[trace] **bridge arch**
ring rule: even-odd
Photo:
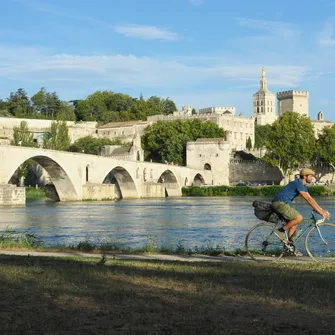
[[[158,183],[163,183],[165,187],[165,192],[167,196],[180,196],[181,194],[181,189],[177,179],[174,173],[170,170],[165,170],[160,176],[158,180]]]
[[[60,201],[65,201],[78,200],[79,198],[78,194],[71,179],[63,167],[59,163],[47,156],[42,155],[38,155],[27,158],[24,158],[18,165],[13,168],[15,169],[10,175],[10,179],[17,169],[19,167],[29,159],[34,161],[44,168],[49,175],[54,187],[55,188],[49,187],[50,197],[55,200]]]
[[[193,179],[192,186],[200,186],[201,184],[205,184],[205,181],[203,177],[200,173],[197,173],[194,177]]]
[[[126,169],[120,166],[116,166],[118,167],[113,168],[106,176],[103,181],[103,183],[110,183],[115,185],[115,191],[116,197],[121,198],[138,198],[138,193],[133,179],[129,173]]]

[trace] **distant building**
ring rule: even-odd
[[[218,107],[211,107],[203,108],[199,109],[199,114],[220,114],[218,115],[226,114],[235,115],[236,109],[236,107],[226,106],[222,106]]]
[[[282,116],[285,112],[290,111],[296,112],[302,115],[309,116],[309,92],[302,90],[290,90],[277,93],[278,105],[278,116]]]
[[[265,71],[262,67],[262,77],[260,81],[260,88],[253,96],[253,114],[255,121],[257,125],[261,125],[272,124],[276,119],[276,113],[275,94],[268,90],[267,85],[267,81],[265,75]]]

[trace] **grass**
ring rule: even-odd
[[[0,320],[2,333],[22,334],[194,334],[330,334],[335,332],[334,310],[335,306],[335,266],[311,263],[282,263],[274,264],[250,262],[204,262],[190,263],[162,261],[119,260],[104,257],[93,259],[75,257],[71,258],[58,258],[22,256],[8,256],[0,255],[0,279],[1,303]]]
[[[46,197],[45,190],[42,188],[37,188],[29,186],[30,187],[26,187],[26,197],[27,199],[40,198],[44,198]]]
[[[43,243],[38,239],[34,233],[24,232],[18,232],[15,230],[8,228],[0,235],[0,249],[32,249],[39,250],[43,249]]]

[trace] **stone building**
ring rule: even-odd
[[[253,114],[255,121],[257,125],[261,125],[272,124],[276,119],[276,111],[275,96],[272,92],[268,90],[267,84],[267,80],[265,76],[265,71],[262,67],[262,77],[260,81],[260,88],[253,96]]]
[[[298,113],[301,115],[309,116],[309,92],[302,90],[290,90],[277,93],[278,105],[278,116],[280,116],[287,111],[293,111]]]
[[[314,127],[314,133],[316,138],[318,138],[320,133],[321,133],[323,128],[327,126],[330,127],[334,124],[330,121],[324,120],[324,114],[321,110],[318,114],[318,116],[317,120],[313,120],[311,121]]]
[[[127,122],[112,122],[104,125],[97,128],[97,137],[99,138],[120,139],[123,143],[127,143],[131,142],[136,134],[142,136],[145,128],[149,125],[149,121],[129,121]]]
[[[187,167],[197,169],[212,170],[212,185],[229,185],[229,167],[228,167],[230,155],[230,143],[223,138],[213,138],[211,139],[198,139],[194,142],[188,142],[186,150],[187,163]]]
[[[221,106],[217,107],[211,107],[203,108],[199,109],[199,114],[228,114],[235,115],[236,109],[236,107],[228,106]]]
[[[190,119],[200,119],[204,121],[211,121],[215,123],[220,127],[226,131],[227,135],[227,140],[229,140],[231,148],[238,150],[242,150],[246,149],[246,143],[249,137],[250,137],[253,147],[254,143],[254,117],[245,117],[242,113],[237,116],[231,113],[218,114],[214,112],[215,113],[206,113],[193,115],[175,116],[173,114],[167,115],[156,115],[148,117],[148,122],[152,123],[156,122],[160,120],[167,121],[171,121],[183,119],[185,120]]]
[[[144,151],[141,146],[141,138],[138,132],[133,139],[132,142],[124,145],[106,145],[101,148],[101,156],[105,156],[112,157],[116,159],[126,160],[133,161],[144,161]]]

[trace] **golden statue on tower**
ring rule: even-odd
[[[263,66],[262,69],[262,78],[265,78],[265,70]]]

